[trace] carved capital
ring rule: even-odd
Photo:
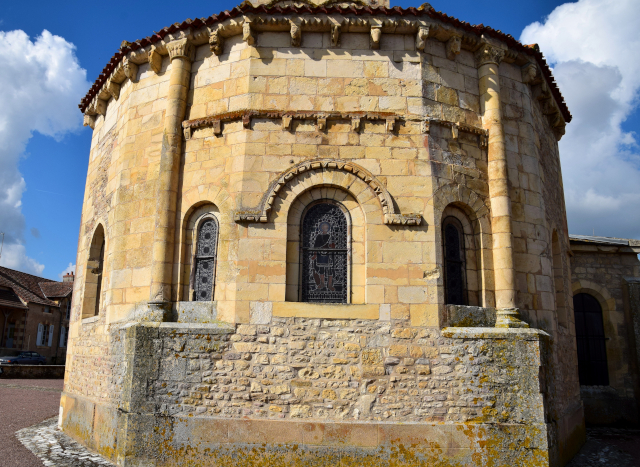
[[[123,66],[124,72],[127,78],[129,78],[132,82],[136,82],[137,80],[138,69],[138,65],[133,63],[127,58],[125,58],[123,62]]]
[[[110,78],[107,82],[106,88],[109,94],[116,100],[118,100],[120,92],[121,86],[120,84],[116,83],[111,79]]]
[[[209,39],[210,51],[216,55],[221,55],[223,50],[224,40],[220,34],[218,28],[211,33]]]
[[[373,26],[371,27],[370,36],[370,45],[371,49],[376,50],[380,49],[380,41],[382,32],[381,27],[377,26]]]
[[[255,38],[253,35],[253,33],[250,20],[246,19],[245,20],[243,24],[243,40],[249,45],[253,45],[255,42]]]
[[[166,45],[171,62],[172,61],[177,58],[184,58],[190,61],[192,61],[195,55],[195,48],[189,39],[185,38],[171,41]]]
[[[522,80],[524,84],[532,83],[535,81],[538,73],[538,69],[536,64],[530,63],[522,67]]]
[[[332,24],[331,27],[331,46],[333,47],[337,47],[340,45],[340,41],[341,25],[337,24]]]
[[[299,19],[293,19],[289,20],[290,25],[291,45],[293,47],[299,47],[301,44],[301,23]]]
[[[429,27],[420,27],[416,35],[416,49],[420,51],[424,51],[426,46],[427,41],[429,34]]]
[[[447,41],[446,46],[446,55],[449,60],[455,60],[455,58],[461,51],[461,37],[454,35]]]
[[[149,63],[150,67],[155,73],[159,73],[161,69],[162,65],[162,58],[161,56],[154,46],[152,46],[149,52]]]
[[[504,50],[487,43],[483,43],[479,49],[475,53],[475,57],[476,63],[478,67],[488,64],[499,64],[502,60],[504,58],[505,52]]]
[[[96,116],[85,113],[84,116],[83,122],[83,126],[89,126],[92,130],[95,129]]]

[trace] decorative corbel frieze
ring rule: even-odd
[[[156,73],[160,73],[162,66],[162,58],[158,51],[157,51],[155,46],[151,46],[148,57],[150,68]]]
[[[181,38],[183,39],[173,40],[167,43],[166,47],[171,61],[177,58],[184,58],[190,61],[193,61],[195,54],[195,48],[192,42],[187,38]]]
[[[447,41],[446,46],[446,55],[449,60],[455,60],[456,56],[461,53],[461,45],[462,41],[460,36],[454,35]]]
[[[251,46],[255,43],[255,39],[251,26],[251,21],[250,19],[245,17],[243,25],[243,39],[247,44]]]
[[[495,46],[485,42],[481,44],[480,48],[475,52],[475,57],[476,63],[478,67],[488,64],[499,64],[502,60],[504,58],[505,52],[504,50]]]
[[[355,132],[359,132],[361,127],[361,118],[359,117],[352,117],[351,120],[351,130]]]
[[[293,47],[299,47],[301,44],[301,20],[298,18],[294,19],[289,20],[290,25],[291,45]]]
[[[331,27],[331,47],[335,47],[333,48],[339,47],[340,43],[341,24],[332,24]]]
[[[215,29],[211,34],[209,38],[209,43],[211,52],[218,56],[222,54],[224,44],[224,40],[220,34],[219,29]]]
[[[283,130],[289,130],[291,129],[292,117],[289,115],[283,115],[282,118],[282,126]]]
[[[317,127],[318,131],[322,131],[326,130],[327,119],[326,116],[321,116],[317,118]]]
[[[533,63],[529,63],[521,68],[522,76],[522,81],[526,84],[533,83],[536,79],[538,73],[538,69],[537,65]]]
[[[416,50],[420,51],[424,51],[426,46],[428,37],[429,35],[429,27],[419,27],[419,28],[416,35]]]
[[[396,122],[396,118],[394,117],[387,117],[385,121],[385,128],[386,132],[391,133],[394,131]]]
[[[135,82],[137,82],[138,66],[138,65],[132,62],[127,58],[125,57],[123,61],[123,69],[126,77],[130,79],[130,81]]]
[[[120,84],[116,83],[110,78],[107,82],[107,87],[106,85],[107,90],[112,97],[116,100],[118,100],[120,92],[121,86]]]
[[[83,126],[89,126],[92,130],[95,129],[96,116],[94,115],[90,115],[87,113],[84,114],[83,122]]]
[[[370,35],[370,48],[373,50],[378,50],[380,47],[380,42],[382,31],[382,30],[381,26],[377,25],[373,25],[371,26]]]

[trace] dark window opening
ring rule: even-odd
[[[348,230],[346,217],[338,205],[327,203],[321,203],[313,206],[308,210],[303,220],[302,227],[301,255],[302,263],[301,298],[303,302],[332,303],[347,303],[348,281]]]
[[[445,272],[444,276],[445,288],[445,303],[455,305],[467,305],[467,300],[466,293],[464,235],[462,226],[459,220],[454,217],[446,217],[443,222],[443,240]]]
[[[212,301],[214,297],[217,243],[218,235],[218,221],[214,218],[206,218],[200,225],[198,230],[197,237],[196,252],[194,262],[195,273],[194,276],[194,301]]]
[[[95,317],[99,314],[101,298],[101,292],[103,277],[104,254],[105,244],[104,239],[101,244],[98,263],[98,268],[94,271],[97,276],[97,287],[95,305]]]
[[[598,300],[594,297],[585,293],[580,293],[573,296],[574,305],[576,336],[578,356],[579,381],[581,385],[594,386],[608,386],[609,382],[607,361],[602,309]]]

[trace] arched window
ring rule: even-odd
[[[87,265],[87,269],[85,277],[85,284],[82,308],[82,318],[97,316],[101,308],[102,283],[104,274],[105,236],[103,226],[99,224],[94,233],[89,249]]]
[[[345,215],[338,205],[327,202],[323,202],[310,207],[303,218],[301,237],[302,278],[301,285],[301,298],[303,302],[334,303],[348,303],[348,233],[347,220]]]
[[[215,217],[206,217],[199,225],[197,233],[197,238],[194,262],[194,269],[193,288],[194,292],[193,301],[212,301],[214,297],[217,243],[219,230],[217,221]]]
[[[579,379],[580,384],[592,386],[599,385],[605,386],[609,384],[606,350],[602,311],[599,301],[591,295],[586,293],[578,293],[573,297],[574,305],[576,336],[578,355]]]
[[[465,271],[464,233],[461,223],[457,218],[450,216],[443,219],[442,231],[445,272],[444,276],[445,288],[445,303],[456,305],[467,305]]]

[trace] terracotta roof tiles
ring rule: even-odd
[[[0,267],[0,285],[12,289],[16,295],[22,299],[22,301],[36,303],[51,306],[58,306],[57,303],[49,299],[45,294],[40,286],[41,283],[50,283],[57,284],[57,282],[18,271],[3,267]]]

